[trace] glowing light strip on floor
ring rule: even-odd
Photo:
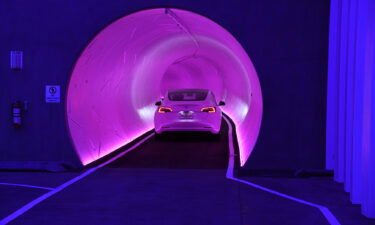
[[[98,169],[103,167],[112,162],[123,156],[136,148],[154,135],[154,133],[151,133],[151,134],[147,136],[127,150],[119,154],[105,162],[97,166],[86,171],[80,175],[59,186],[55,188],[43,195],[25,205],[0,221],[0,225],[4,225],[10,222],[23,214],[38,204],[69,186],[84,178],[94,172]]]
[[[232,180],[248,185],[261,190],[293,201],[306,205],[318,208],[327,220],[331,225],[341,225],[334,215],[331,212],[327,207],[316,204],[300,199],[281,193],[265,187],[258,185],[257,184],[234,177],[234,164],[235,156],[233,142],[233,130],[232,126],[230,122],[226,117],[227,116],[223,116],[223,117],[228,125],[229,129],[228,128],[229,158],[228,166],[226,174],[226,178]]]
[[[49,190],[53,190],[54,188],[47,187],[37,186],[23,184],[7,183],[0,182],[0,185],[15,186],[22,187],[33,188],[42,189]]]

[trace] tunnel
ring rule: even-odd
[[[232,120],[236,126],[241,167],[245,164],[251,153],[257,140],[262,118],[262,95],[257,73],[249,57],[238,41],[224,28],[208,18],[196,13],[182,9],[156,8],[136,12],[118,19],[103,29],[90,41],[77,60],[73,69],[67,89],[66,114],[68,128],[74,146],[82,164],[86,165],[110,153],[132,141],[144,133],[153,129],[153,119],[156,108],[155,102],[161,99],[169,89],[188,88],[201,88],[213,90],[217,101],[223,100],[227,104],[221,108]]]

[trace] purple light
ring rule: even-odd
[[[256,72],[248,56],[241,46],[230,33],[214,22],[200,15],[187,11],[175,9],[165,11],[165,9],[152,9],[138,12],[122,18],[111,24],[98,34],[85,49],[75,65],[68,88],[67,113],[69,128],[76,150],[83,164],[85,165],[113,151],[153,128],[153,114],[157,107],[153,105],[168,89],[187,88],[204,88],[211,89],[215,94],[218,101],[224,99],[227,104],[221,109],[233,119],[236,124],[240,150],[241,166],[245,163],[251,153],[259,132],[262,113],[262,102],[261,91]]]

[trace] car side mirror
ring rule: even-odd
[[[220,101],[218,105],[220,106],[224,106],[225,104],[225,102],[224,101]]]
[[[163,103],[161,101],[157,101],[155,104],[157,106],[159,106]]]

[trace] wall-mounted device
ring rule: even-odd
[[[21,70],[23,67],[23,51],[10,51],[10,68],[13,70]]]
[[[17,128],[20,127],[21,127],[22,123],[22,105],[20,101],[16,101],[16,102],[12,104],[12,118],[13,126]]]

